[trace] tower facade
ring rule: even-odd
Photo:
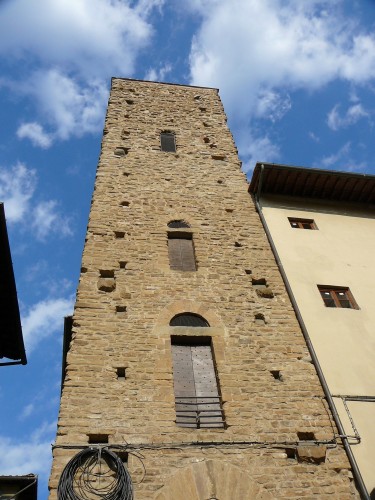
[[[323,498],[333,495],[341,499],[356,497],[347,459],[340,443],[317,376],[262,225],[250,196],[217,90],[113,78],[73,318],[67,325],[62,395],[50,487],[52,500],[57,498],[58,483],[67,464],[82,448],[107,448],[121,456],[132,479],[136,499],[182,499]],[[90,494],[95,498],[96,477]]]

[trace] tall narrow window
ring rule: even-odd
[[[161,151],[168,152],[176,152],[176,149],[175,134],[171,132],[165,131],[160,134],[161,150]]]
[[[346,308],[359,309],[359,308],[355,301],[353,296],[350,291],[349,287],[336,287],[321,285],[317,285],[324,303],[326,307],[341,308]]]
[[[171,232],[168,235],[168,247],[170,268],[174,270],[187,271],[196,271],[196,266],[193,242],[191,233]]]
[[[172,336],[172,348],[176,417],[176,424],[181,427],[198,428],[224,428],[224,418],[216,375],[210,337],[186,337]]]

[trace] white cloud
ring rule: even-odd
[[[58,204],[56,200],[36,201],[35,196],[37,185],[37,178],[35,170],[27,168],[24,164],[20,163],[9,169],[0,166],[0,200],[4,202],[6,217],[8,222],[22,224],[24,228],[32,229],[36,237],[41,240],[45,239],[48,234],[55,233],[61,237],[68,236],[72,234],[69,217],[61,215],[58,210]]]
[[[6,475],[20,475],[32,473],[48,476],[51,465],[52,454],[51,449],[52,433],[55,429],[56,423],[54,422],[50,424],[45,423],[35,431],[29,440],[23,441],[15,440],[5,436],[0,436],[0,447],[2,451],[0,458],[0,466],[1,474]],[[50,439],[46,439],[46,435],[50,435]]]
[[[73,312],[73,297],[70,298],[54,298],[43,300],[30,307],[26,315],[22,315],[22,319],[23,333],[27,352],[29,353],[43,340],[53,335],[57,332],[61,332],[63,328],[63,318]]]
[[[259,93],[256,105],[255,112],[256,116],[266,118],[274,122],[279,120],[290,110],[292,106],[290,97],[288,94],[282,95],[274,91],[266,89],[262,89]]]
[[[318,137],[314,132],[310,131],[308,135],[309,135],[310,139],[317,143],[321,142],[320,141],[319,135]]]
[[[19,420],[23,420],[27,418],[33,414],[35,409],[35,405],[33,403],[29,403],[31,404],[28,404],[23,408],[19,417]]]
[[[167,75],[172,72],[172,66],[169,64],[165,64],[158,69],[154,68],[150,68],[146,74],[145,76],[145,80],[154,81],[163,81],[165,80]]]
[[[363,107],[360,103],[356,103],[349,107],[347,111],[341,116],[339,112],[339,105],[335,105],[332,110],[328,114],[327,119],[327,123],[330,128],[335,131],[348,126],[355,124],[360,119],[365,117],[369,117],[369,112],[365,111]]]
[[[257,161],[271,162],[277,160],[280,154],[278,146],[272,143],[272,142],[268,136],[263,136],[253,137],[249,135],[238,142],[243,155],[246,160],[242,167],[243,171],[247,173],[251,172]]]
[[[6,217],[9,222],[18,222],[22,221],[29,208],[29,204],[36,187],[36,172],[32,169],[27,169],[25,165],[21,163],[17,163],[14,167],[10,169],[0,168],[0,200],[4,202],[5,206]]]
[[[35,122],[31,122],[27,123],[23,123],[18,129],[16,133],[18,138],[22,139],[26,138],[30,139],[33,145],[38,146],[44,149],[46,149],[50,147],[52,143],[52,137],[44,131],[42,126]]]
[[[56,209],[57,207],[57,203],[54,199],[49,201],[41,202],[34,207],[33,212],[33,220],[32,225],[36,232],[37,238],[42,240],[45,239],[48,234],[52,232],[56,233],[60,236],[68,236],[72,235],[72,231],[69,225],[69,220],[61,216]]]
[[[131,73],[134,69],[134,60],[139,50],[149,42],[152,34],[152,28],[145,18],[154,7],[158,6],[161,2],[150,1],[134,2],[123,0],[38,0],[38,9],[28,0],[13,0],[2,5],[2,14],[0,20],[0,51],[7,57],[17,58],[19,60],[32,58],[41,65],[48,67],[58,65],[68,71],[73,71],[88,81],[99,76],[108,77],[112,72]]]
[[[325,157],[319,162],[319,166],[327,167],[331,167],[335,166],[338,162],[342,161],[346,166],[348,163],[348,156],[350,152],[351,148],[351,143],[347,141],[337,152]]]
[[[154,9],[161,9],[165,0],[39,0],[37,9],[29,0],[14,0],[1,6],[0,27],[0,54],[12,61],[17,61],[21,74],[24,61],[28,61],[27,71],[18,82],[8,82],[8,88],[23,93],[37,104],[38,121],[43,120],[52,130],[50,134],[45,133],[41,124],[34,122],[18,130],[19,137],[29,138],[38,147],[49,147],[54,140],[65,140],[72,136],[80,137],[84,134],[98,132],[102,125],[108,94],[108,83],[113,75],[128,76],[133,74],[136,58],[152,39],[153,29],[148,20]],[[36,70],[30,72],[31,61]]]
[[[69,76],[60,69],[41,69],[36,71],[22,84],[12,84],[8,81],[8,88],[14,86],[18,92],[27,97],[31,97],[33,101],[37,106],[39,115],[49,126],[54,131],[47,134],[41,124],[36,122],[25,123],[21,125],[17,131],[17,135],[20,139],[27,138],[31,140],[34,145],[44,148],[50,147],[55,140],[67,140],[72,136],[79,137],[88,133],[97,133],[102,127],[108,96],[107,82],[95,79],[83,84],[76,76]]]
[[[234,0],[230,2],[223,0],[195,0],[194,6],[203,18],[202,25],[193,42],[190,55],[191,79],[193,84],[219,87],[227,108],[244,117],[256,113],[258,96],[265,89],[278,92],[286,87],[289,91],[301,88],[314,90],[336,79],[342,79],[358,83],[364,83],[375,77],[375,35],[360,32],[351,20],[340,15],[340,5],[343,1],[321,0],[300,1],[294,0]]]

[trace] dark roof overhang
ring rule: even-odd
[[[260,191],[263,194],[305,198],[336,201],[350,203],[359,203],[370,206],[375,204],[375,176],[371,175],[354,173],[284,165],[265,163],[258,162],[255,167],[249,187],[250,194],[258,195]]]
[[[0,497],[4,494],[9,493],[14,494],[14,498],[17,498],[17,500],[37,500],[37,488],[38,476],[34,474],[27,474],[29,475],[11,476],[0,476]]]
[[[17,294],[12,262],[5,218],[4,206],[1,202],[0,205],[0,365],[11,364],[26,364],[27,362],[23,339]],[[8,362],[1,362],[4,357],[16,361]]]

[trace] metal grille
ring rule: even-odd
[[[183,313],[177,315],[172,318],[170,322],[170,326],[176,326],[197,327],[210,327],[209,323],[202,317],[196,314],[190,313]]]
[[[176,397],[175,401],[176,413],[176,423],[181,427],[204,428],[224,428],[224,417],[221,405],[220,397],[215,397],[211,396],[205,397]]]
[[[168,227],[171,228],[189,228],[190,226],[186,221],[182,220],[173,220],[168,223]]]
[[[204,428],[224,428],[224,417],[220,399],[211,349],[211,345],[181,345],[173,344],[172,348],[174,372],[174,383],[176,414],[176,424],[183,427]]]

